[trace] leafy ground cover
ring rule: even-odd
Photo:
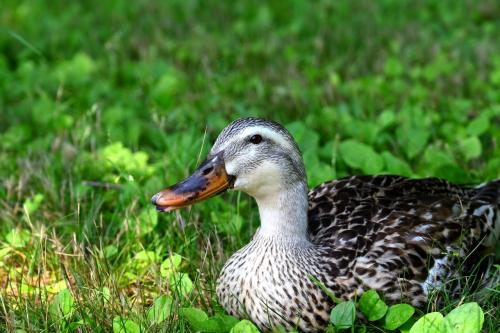
[[[224,316],[214,294],[216,275],[227,257],[248,241],[259,223],[255,205],[247,196],[231,193],[175,214],[158,215],[149,204],[149,197],[164,185],[177,181],[197,165],[220,130],[233,118],[260,115],[284,123],[296,137],[304,154],[310,185],[351,174],[395,173],[410,176],[436,176],[462,183],[476,183],[500,177],[500,22],[499,1],[302,1],[242,2],[180,0],[168,1],[117,1],[51,2],[3,0],[0,15],[3,28],[0,41],[0,330],[26,332],[79,330],[84,332],[149,330],[154,331],[192,331],[193,316],[230,326],[231,319]],[[461,300],[449,300],[440,308],[430,301],[427,310],[448,313],[464,302],[479,302],[484,312],[484,331],[496,332],[500,326],[499,287],[473,292],[465,289]],[[368,323],[367,330],[384,330],[383,322]],[[242,330],[250,327],[248,322],[238,323]]]

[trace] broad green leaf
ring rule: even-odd
[[[67,289],[66,281],[64,280],[60,280],[60,281],[53,283],[53,284],[46,287],[47,291],[54,294],[58,293],[66,289]]]
[[[177,254],[172,254],[174,255],[170,256],[163,261],[160,267],[161,276],[165,277],[169,276],[177,270],[180,266],[182,262],[182,258],[181,256]]]
[[[399,332],[404,333],[410,333],[411,328],[412,328],[416,321],[413,317],[409,319],[404,324],[398,327]]]
[[[414,324],[410,330],[410,333],[443,333],[442,329],[442,325],[443,317],[441,313],[437,312],[433,312],[427,314],[422,317]]]
[[[187,320],[194,330],[197,330],[202,324],[204,321],[208,320],[208,316],[203,310],[195,308],[182,308],[179,310],[179,314]]]
[[[414,315],[415,309],[411,305],[407,304],[398,304],[390,306],[385,317],[385,322],[384,327],[390,330],[394,330],[399,327],[405,323]]]
[[[119,316],[115,316],[113,320],[113,333],[140,333],[141,329],[139,325],[133,321]]]
[[[401,333],[409,333],[414,324],[415,324],[416,320],[413,317],[408,320],[402,325],[399,327],[398,328]]]
[[[500,69],[495,69],[497,70],[492,71],[489,76],[491,83],[493,83],[495,85],[500,86]]]
[[[469,174],[463,169],[457,165],[444,165],[434,170],[432,175],[436,177],[446,179],[452,182],[462,183],[470,181]]]
[[[133,260],[137,261],[154,262],[155,262],[158,257],[154,251],[139,251],[134,255],[134,259]]]
[[[312,169],[314,173],[314,177],[311,177],[311,180],[314,181],[314,186],[315,186],[327,180],[334,179],[335,177],[335,172],[333,168],[328,164],[320,162]]]
[[[194,331],[198,332],[211,333],[219,333],[223,332],[221,327],[219,325],[218,321],[211,318],[194,325],[192,323],[191,325]]]
[[[395,76],[400,76],[404,71],[404,67],[403,65],[397,57],[390,57],[385,61],[384,68],[384,73],[388,76],[397,77]]]
[[[487,163],[485,175],[486,175],[486,178],[500,178],[500,153],[499,155],[498,153],[499,157],[490,159]]]
[[[147,319],[158,324],[162,322],[167,318],[168,318],[171,312],[173,302],[172,298],[165,295],[161,295],[156,299],[151,307],[148,311],[147,315]]]
[[[355,332],[358,333],[366,333],[367,329],[366,330],[366,325],[362,324],[356,324],[356,328]]]
[[[96,70],[96,65],[92,58],[91,58],[85,53],[80,52],[80,53],[75,54],[73,58],[63,62],[55,68],[55,73],[60,81],[76,82],[81,82],[86,80],[90,78],[91,74]]]
[[[369,321],[375,321],[381,319],[386,313],[388,308],[387,306],[380,297],[376,290],[372,289],[364,293],[363,293],[359,301],[359,308],[362,313],[366,316]]]
[[[111,300],[111,292],[109,288],[105,287],[103,287],[101,292],[102,298],[102,299],[105,303],[109,303]]]
[[[71,293],[68,289],[64,289],[55,296],[51,303],[49,307],[49,311],[54,321],[59,321],[65,319],[70,316],[73,310],[74,299]]]
[[[337,72],[333,72],[329,74],[329,80],[330,84],[334,87],[337,87],[341,82],[342,81],[340,76]]]
[[[426,146],[431,134],[430,127],[432,124],[433,120],[430,112],[425,112],[417,107],[404,107],[398,114],[399,124],[396,130],[397,137],[400,144],[405,150],[406,155],[411,159],[412,159],[423,150]]]
[[[333,140],[326,143],[320,147],[319,153],[319,157],[323,160],[329,162],[333,160],[335,160],[336,156],[338,143]]]
[[[28,215],[29,215],[37,211],[44,199],[44,195],[39,193],[32,198],[26,200],[23,205],[24,210],[26,211]]]
[[[430,134],[428,130],[420,128],[411,128],[407,134],[408,138],[406,142],[406,150],[408,157],[412,158],[416,156],[426,145],[430,136]]]
[[[489,129],[490,125],[490,119],[488,114],[487,113],[483,113],[471,121],[467,127],[467,131],[470,136],[479,136],[486,132]]]
[[[232,235],[239,235],[243,226],[244,222],[244,218],[240,215],[235,215],[231,214],[230,221],[231,222],[227,224],[228,226],[228,233]]]
[[[442,323],[444,333],[478,333],[480,332],[484,322],[484,314],[480,306],[474,302],[463,304],[462,305],[453,310],[447,315],[445,317]]]
[[[228,332],[234,326],[238,323],[238,319],[229,315],[219,314],[209,318],[205,312],[199,309],[195,308],[182,308],[180,311],[181,316],[182,316],[187,320],[194,331],[213,333]]]
[[[304,126],[302,122],[297,121],[287,125],[286,127],[291,133],[301,149],[301,151],[305,153],[308,152],[314,152],[318,150],[319,146],[319,135],[314,131],[310,130]]]
[[[153,100],[163,108],[167,108],[171,107],[176,99],[176,95],[182,91],[184,86],[183,80],[179,72],[172,69],[163,74],[158,81],[151,91],[151,96]]]
[[[241,320],[231,329],[230,333],[260,333],[259,329],[251,322],[248,320]]]
[[[154,263],[158,260],[158,257],[154,251],[139,251],[134,255],[133,260],[134,264],[139,268],[144,268],[149,266]]]
[[[115,256],[118,252],[118,248],[116,246],[112,245],[107,245],[109,246],[104,247],[103,251],[105,259],[110,259]]]
[[[404,161],[396,157],[389,152],[385,151],[381,154],[384,159],[385,165],[385,170],[389,173],[397,175],[407,176],[411,176],[413,174],[411,169],[409,165]]]
[[[481,155],[482,150],[482,146],[480,141],[478,137],[474,136],[471,137],[467,138],[466,138],[461,141],[460,144],[462,152],[466,160],[468,161],[472,159],[477,158]]]
[[[379,116],[377,120],[378,125],[382,128],[385,128],[393,125],[396,121],[396,115],[394,111],[390,110],[384,110]]]
[[[345,125],[344,129],[348,137],[359,142],[363,142],[371,147],[374,143],[378,136],[380,129],[379,125],[376,123],[369,122],[356,119],[352,119]]]
[[[192,291],[193,287],[193,283],[188,274],[186,273],[176,273],[171,276],[170,281],[170,285],[172,289],[177,291],[184,295],[188,294]]]
[[[239,321],[235,317],[223,315],[217,315],[206,320],[198,324],[196,328],[193,326],[197,331],[209,333],[216,333],[229,332],[232,328]]]
[[[352,326],[355,320],[355,316],[356,310],[355,305],[353,301],[346,301],[336,305],[331,312],[330,317],[330,322],[334,324],[337,329],[343,329],[348,328]]]
[[[139,277],[138,275],[131,272],[126,272],[122,274],[119,279],[120,279],[120,284],[130,284],[139,281]]]
[[[15,148],[27,140],[31,137],[32,131],[30,126],[25,124],[19,124],[17,125],[13,125],[4,132],[0,137],[2,141],[2,145],[6,148]]]
[[[424,154],[424,162],[428,165],[435,169],[436,169],[442,166],[454,165],[457,163],[452,156],[447,151],[443,150],[431,145],[431,146],[427,147]]]
[[[379,132],[382,128],[378,122],[367,121],[364,119],[359,119],[346,112],[348,110],[344,110],[341,112],[336,112],[334,120],[338,127],[340,127],[344,133],[344,137],[352,139],[356,141],[371,145],[376,141]]]
[[[340,143],[339,148],[341,154],[343,158],[347,165],[353,168],[359,169],[368,174],[374,174],[382,171],[383,167],[383,160],[381,156],[374,151],[372,147],[354,140],[347,140]]]
[[[438,55],[433,62],[430,63],[425,66],[423,71],[423,75],[426,80],[433,82],[431,81],[436,81],[441,75],[449,72],[451,67],[450,68],[449,60],[447,63],[446,57],[443,55]]]
[[[25,229],[21,229],[15,228],[17,229],[13,229],[6,235],[5,239],[8,244],[14,248],[18,248],[26,246],[29,241],[31,236],[29,231]]]
[[[223,314],[218,314],[208,319],[211,321],[214,321],[218,323],[218,327],[220,328],[220,332],[229,332],[239,321],[238,319],[232,316]]]
[[[133,152],[128,148],[124,147],[121,142],[117,142],[104,147],[100,152],[100,157],[104,162],[104,167],[109,171],[118,171],[119,173],[126,172],[141,175],[148,175],[153,173],[154,168],[148,165],[148,154],[142,151]]]

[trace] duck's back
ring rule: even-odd
[[[328,248],[332,270],[338,278],[332,284],[346,285],[348,293],[356,293],[371,288],[380,289],[388,299],[396,301],[406,296],[413,305],[422,306],[426,301],[429,290],[442,285],[444,281],[454,280],[453,288],[458,289],[460,285],[457,272],[461,272],[461,278],[472,273],[472,264],[480,261],[474,255],[494,246],[498,238],[500,225],[500,181],[492,182],[476,188],[458,186],[437,178],[423,179],[411,179],[394,176],[355,176],[322,184],[309,192],[309,233],[312,242]]]

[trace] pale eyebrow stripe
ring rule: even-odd
[[[244,129],[237,137],[229,142],[228,142],[223,146],[227,146],[231,141],[236,140],[244,140],[248,137],[253,134],[259,134],[266,138],[270,139],[275,142],[289,149],[293,149],[294,148],[289,141],[284,138],[282,134],[267,127],[261,126],[253,126]]]
[[[217,151],[226,150],[230,146],[235,144],[235,142],[243,142],[247,140],[251,135],[256,134],[261,134],[265,138],[273,141],[285,148],[289,150],[294,150],[299,149],[293,140],[287,137],[286,133],[282,133],[280,130],[271,128],[267,126],[259,125],[254,125],[246,127],[240,130],[240,133],[230,139],[231,135],[230,133],[222,133],[223,136],[219,136],[216,141],[216,145],[212,146],[211,153],[214,153],[213,148],[217,147]]]

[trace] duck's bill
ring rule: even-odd
[[[191,205],[219,194],[232,187],[233,183],[233,177],[228,175],[225,168],[224,163],[221,156],[216,156],[200,164],[202,165],[190,176],[182,181],[161,191],[153,196],[151,201],[156,207],[158,211],[166,212]]]

